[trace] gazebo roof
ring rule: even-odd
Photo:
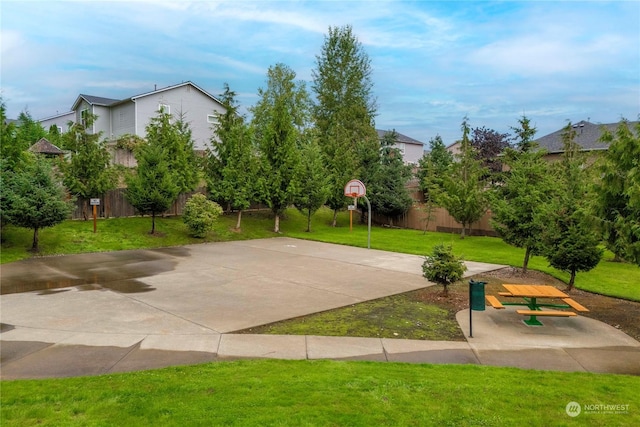
[[[36,153],[44,154],[57,155],[63,154],[62,150],[43,137],[29,148],[29,151]]]

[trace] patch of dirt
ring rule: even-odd
[[[568,294],[591,311],[580,314],[603,322],[621,330],[636,340],[640,341],[640,303],[592,293],[573,288]],[[525,275],[520,268],[508,267],[472,277],[475,281],[486,281],[485,293],[496,295],[500,291],[504,291],[502,284],[510,283],[519,284],[543,284],[552,285],[566,292],[566,283],[539,271],[529,271]],[[421,290],[415,292],[414,298],[426,303],[431,303],[456,312],[467,308],[469,304],[468,282],[464,281],[449,286],[448,297],[443,294],[442,286],[435,286]]]

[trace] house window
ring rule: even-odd
[[[399,143],[395,143],[395,146],[404,157],[405,154],[405,143],[401,143],[397,142]]]
[[[88,122],[89,111],[88,108],[86,108],[81,110],[81,123],[83,127],[86,127]]]
[[[219,122],[217,115],[213,114],[208,114],[207,117],[207,122],[218,126]]]
[[[171,114],[170,109],[170,105],[160,103],[158,106],[158,110],[160,113],[167,114]]]
[[[63,130],[61,126],[57,126],[56,124],[57,130],[58,128],[58,133],[61,134],[62,134]]]

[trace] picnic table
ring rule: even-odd
[[[557,308],[572,308],[580,312],[585,312],[589,311],[588,309],[572,299],[567,294],[556,288],[548,285],[504,284],[503,286],[507,292],[500,292],[497,294],[504,297],[517,298],[522,298],[525,302],[501,302],[494,296],[490,295],[486,296],[487,301],[495,308],[503,308],[507,305],[514,306],[526,306],[529,310],[517,310],[516,313],[530,317],[524,321],[527,325],[534,326],[541,326],[542,324],[536,317],[541,316],[566,317],[577,316],[574,311],[548,310],[544,307]],[[542,303],[538,301],[539,298],[550,299],[562,299],[563,303]]]

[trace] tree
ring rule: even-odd
[[[23,151],[28,149],[32,145],[42,138],[47,136],[47,132],[40,123],[34,120],[28,110],[24,110],[19,114],[16,129],[16,141],[19,148]]]
[[[329,196],[331,189],[329,183],[330,183],[323,160],[320,148],[315,138],[311,137],[309,141],[302,146],[301,159],[300,191],[295,201],[295,206],[299,211],[307,216],[307,227],[306,232],[311,232],[311,217],[317,210],[323,206]]]
[[[410,166],[404,164],[400,150],[394,147],[394,144],[397,139],[397,133],[394,131],[386,133],[381,142],[381,148],[379,158],[380,165],[377,176],[373,179],[374,183],[371,185],[370,198],[372,210],[388,217],[390,221],[395,217],[404,213],[411,207],[413,201],[409,194],[406,184],[411,177],[411,170]]]
[[[374,119],[377,107],[372,94],[372,69],[370,60],[361,44],[353,33],[350,25],[342,27],[329,27],[329,33],[325,37],[320,55],[316,56],[316,67],[313,71],[313,89],[316,95],[317,102],[313,110],[313,117],[320,140],[320,144],[331,179],[331,194],[327,203],[334,211],[332,225],[336,226],[337,212],[346,206],[347,200],[343,193],[344,186],[350,179],[359,178],[367,185],[368,177],[360,176],[363,161],[358,154],[366,155],[379,146],[378,138],[374,125]]]
[[[169,209],[181,190],[176,183],[175,174],[170,171],[166,153],[161,146],[148,142],[140,146],[136,154],[137,166],[136,172],[126,178],[127,185],[126,198],[140,214],[152,214],[152,228],[150,234],[155,234],[155,216]]]
[[[190,235],[199,238],[204,238],[209,231],[213,230],[216,220],[222,212],[222,208],[215,202],[208,200],[206,196],[200,193],[196,193],[186,201],[182,217],[183,221],[187,226]]]
[[[14,122],[8,122],[6,115],[6,107],[4,102],[0,97],[0,118],[1,122],[0,141],[0,157],[3,161],[4,170],[13,170],[23,161],[28,149],[36,140],[30,143],[27,141],[18,137],[19,131]],[[26,113],[21,113],[22,117]]]
[[[465,230],[482,217],[486,213],[487,203],[485,192],[485,184],[483,178],[487,176],[485,171],[477,157],[469,139],[470,130],[468,124],[468,120],[465,116],[461,127],[463,134],[460,153],[456,156],[456,160],[445,174],[443,181],[443,190],[437,197],[437,203],[444,207],[454,219],[462,225],[461,238],[465,238]]]
[[[181,113],[177,120],[172,122],[172,116],[164,111],[159,111],[157,116],[151,119],[150,123],[146,126],[147,141],[152,145],[156,145],[162,148],[170,171],[179,172],[174,174],[174,179],[180,193],[193,191],[197,186],[199,179],[199,174],[194,151],[194,144],[191,135],[191,131],[188,123],[184,121],[184,117]]]
[[[223,114],[216,113],[218,122],[215,128],[215,134],[211,139],[212,151],[208,152],[205,169],[208,189],[212,198],[226,204],[238,211],[236,230],[241,228],[242,211],[249,207],[256,194],[257,162],[253,145],[251,129],[245,122],[245,117],[238,115],[238,106],[235,100],[235,92],[231,91],[229,87],[225,82],[225,91],[220,97],[225,110]]]
[[[39,250],[39,229],[53,226],[68,218],[72,210],[71,201],[67,201],[67,196],[60,178],[54,171],[47,159],[38,156],[29,161],[25,162],[20,169],[8,172],[3,178],[3,215],[7,217],[9,223],[21,227],[34,229],[32,248],[34,252]]]
[[[100,134],[89,134],[86,130],[86,126],[90,126],[97,117],[94,115],[87,115],[85,124],[74,123],[61,139],[62,146],[72,151],[70,161],[61,163],[64,176],[64,183],[72,195],[83,199],[83,212],[84,220],[88,219],[87,207],[88,199],[102,197],[104,193],[116,187],[118,178],[116,170],[110,164],[110,155],[104,142],[99,142]]]
[[[439,245],[434,246],[432,254],[426,256],[422,266],[423,276],[428,280],[442,285],[444,294],[448,294],[448,285],[461,279],[467,268],[461,258],[454,256],[452,246]]]
[[[502,134],[492,129],[483,128],[475,128],[472,132],[471,144],[475,150],[477,156],[482,162],[483,167],[487,169],[494,181],[502,171],[502,163],[498,157],[505,149],[510,147],[509,134]]]
[[[436,137],[431,139],[429,143],[430,150],[419,161],[417,176],[419,181],[419,185],[424,195],[424,204],[421,209],[425,214],[425,225],[424,232],[426,233],[427,228],[437,204],[436,200],[443,190],[443,178],[454,160],[452,153],[447,150],[440,136],[436,134]]]
[[[544,235],[545,255],[551,266],[571,274],[567,290],[572,290],[577,272],[588,271],[595,267],[601,259],[603,252],[599,247],[600,240],[598,235],[593,228],[588,213],[588,206],[590,178],[586,169],[584,156],[580,152],[580,147],[575,141],[575,132],[569,123],[565,128],[562,135],[564,152],[562,160],[555,165],[555,186],[558,192],[548,205],[547,224]]]
[[[609,143],[609,147],[602,160],[595,166],[600,175],[600,180],[595,181],[593,211],[598,219],[601,234],[609,249],[613,252],[618,260],[625,259],[640,266],[640,121],[635,124],[635,135],[627,121],[622,121],[614,134],[605,130],[601,139]]]
[[[295,72],[283,64],[277,64],[268,69],[267,89],[259,89],[259,101],[252,109],[254,126],[260,157],[260,196],[271,209],[275,217],[274,232],[279,233],[280,217],[286,208],[293,203],[299,191],[299,171],[300,159],[298,144],[301,133],[307,122],[308,106],[308,97],[304,84],[295,82]]]
[[[516,247],[525,248],[525,254],[523,262],[523,272],[527,273],[529,260],[532,255],[539,255],[543,253],[543,246],[542,237],[547,226],[546,221],[546,211],[545,207],[549,204],[554,185],[550,172],[549,163],[543,158],[545,151],[532,151],[527,143],[522,141],[518,146],[520,150],[509,148],[505,150],[504,162],[508,168],[502,184],[497,186],[489,193],[491,202],[492,216],[492,224],[494,228],[505,242]],[[520,121],[523,131],[528,120],[524,116]],[[524,136],[523,132],[516,133]]]

